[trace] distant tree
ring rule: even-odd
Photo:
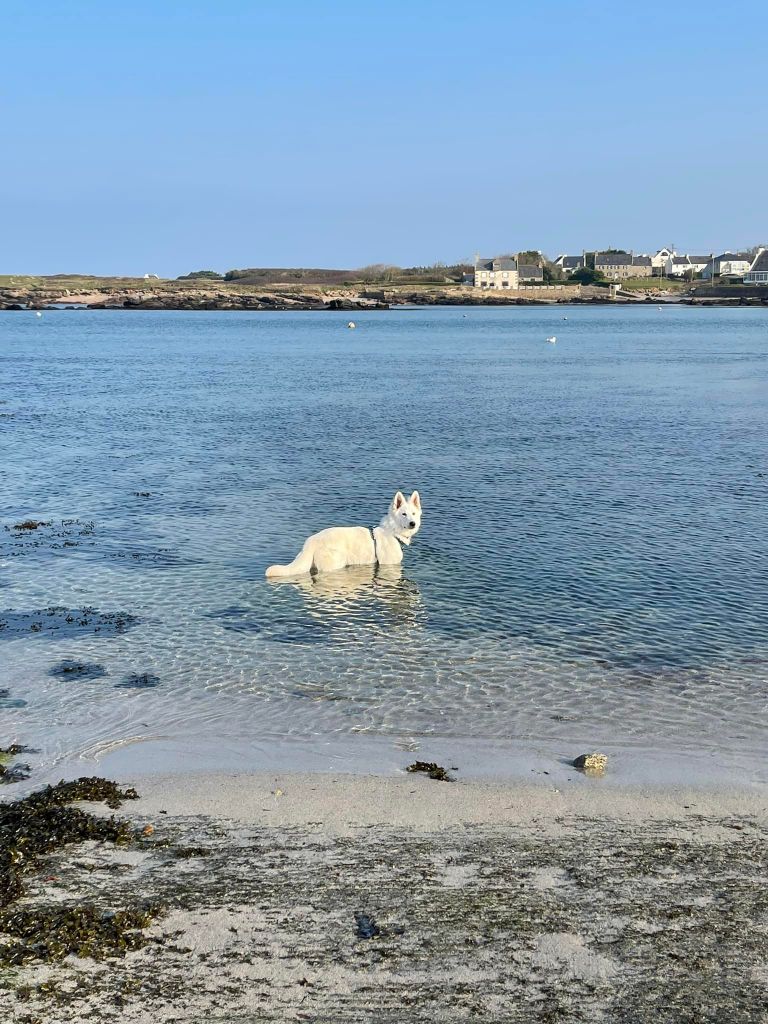
[[[517,253],[517,258],[518,262],[525,265],[542,266],[544,261],[544,259],[541,252],[536,250],[528,250]]]
[[[591,284],[603,281],[604,277],[603,273],[588,267],[582,267],[573,272],[570,279],[579,283],[586,284]]]
[[[207,279],[212,280],[224,280],[223,275],[218,272],[211,270],[200,270],[202,271],[191,272],[185,275],[178,276],[177,280]]]
[[[563,282],[565,278],[561,268],[556,266],[550,260],[545,260],[543,267],[543,279],[546,284]]]
[[[394,280],[403,273],[402,269],[398,266],[385,264],[374,264],[360,268],[358,272],[362,280],[369,282],[390,282]]]

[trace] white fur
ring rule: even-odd
[[[387,513],[373,532],[364,527],[334,527],[319,532],[309,537],[298,556],[289,565],[272,565],[266,571],[266,576],[270,578],[294,576],[311,572],[331,572],[350,566],[373,564],[377,562],[381,565],[396,565],[403,560],[401,544],[408,545],[420,527],[421,515],[421,505],[419,493],[415,490],[407,500],[399,490],[394,497]]]

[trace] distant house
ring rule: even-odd
[[[667,247],[663,247],[657,251],[655,255],[651,257],[652,265],[655,271],[666,270],[666,267],[668,260],[676,255],[674,251]]]
[[[486,259],[477,258],[475,262],[474,275],[474,286],[479,288],[500,290],[509,289],[517,289],[519,285],[519,277],[516,259],[509,257],[497,257]]]
[[[700,275],[712,258],[712,256],[679,255],[673,254],[667,262],[665,270],[666,275],[672,277],[681,277],[687,274],[693,276]]]
[[[586,266],[584,255],[579,256],[559,255],[554,261],[553,265],[561,270],[565,276],[569,276],[575,271]]]
[[[764,248],[759,251],[744,277],[744,285],[768,285],[768,248]]]
[[[544,277],[543,268],[537,265],[518,264],[518,277],[520,283],[543,283]]]
[[[750,269],[753,260],[749,253],[734,253],[726,252],[708,261],[702,273],[702,277],[706,280],[711,280],[716,277],[731,279],[742,279]]]
[[[594,258],[594,269],[602,274],[606,279],[616,281],[639,277],[651,277],[653,272],[651,257],[647,256],[636,256],[632,253],[622,252],[596,252]]]

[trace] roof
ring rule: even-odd
[[[749,273],[760,271],[761,272],[768,272],[768,248],[764,248],[758,253],[749,269]]]
[[[517,269],[517,263],[513,258],[503,257],[495,257],[497,258],[480,259],[475,262],[475,270],[509,271]]]
[[[747,253],[739,253],[725,252],[716,257],[716,262],[721,261],[728,262],[741,261],[750,263],[752,259],[751,255]]]
[[[595,253],[595,265],[622,266],[631,265],[633,261],[632,255],[628,253]]]
[[[563,268],[574,269],[583,266],[584,262],[584,256],[571,256],[563,255],[558,257],[558,258],[555,262],[559,262]]]
[[[688,265],[695,260],[686,256],[672,256],[672,261],[673,265]]]
[[[648,256],[637,256],[632,259],[632,264],[636,266],[652,266],[652,258]]]
[[[521,277],[530,277],[543,278],[543,269],[536,265],[527,265],[519,264],[518,269]]]
[[[691,264],[698,264],[705,265],[710,262],[712,256],[703,256],[689,255],[687,258]]]

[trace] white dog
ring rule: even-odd
[[[387,515],[382,519],[380,525],[372,530],[362,527],[336,527],[323,530],[308,538],[298,556],[289,565],[273,565],[266,569],[267,578],[286,577],[312,572],[331,572],[350,566],[374,564],[387,565],[399,564],[403,559],[401,544],[409,545],[412,538],[420,528],[421,506],[419,493],[415,490],[407,500],[399,490],[393,499]]]

